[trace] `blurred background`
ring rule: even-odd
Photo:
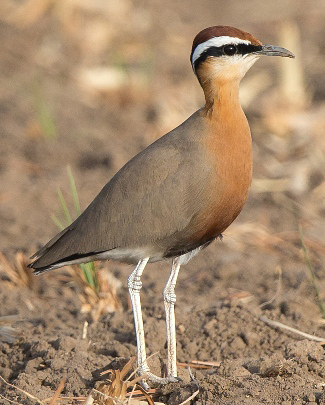
[[[229,229],[227,242],[240,250],[249,244],[274,246],[281,240],[293,245],[299,243],[298,225],[302,225],[308,244],[320,254],[324,253],[325,199],[325,105],[324,101],[325,89],[325,3],[321,0],[310,2],[299,0],[260,1],[210,0],[201,1],[107,0],[2,0],[0,6],[1,57],[0,62],[0,219],[1,227],[0,250],[8,253],[23,249],[29,255],[58,230],[50,215],[60,217],[62,209],[57,193],[58,186],[62,189],[69,207],[73,205],[66,166],[71,165],[83,210],[101,188],[124,163],[157,138],[178,125],[203,104],[203,95],[190,66],[189,58],[193,37],[203,28],[213,25],[232,25],[251,33],[263,42],[286,47],[296,54],[296,59],[262,58],[248,73],[241,85],[241,99],[251,125],[254,149],[254,178],[249,203],[237,222]]]

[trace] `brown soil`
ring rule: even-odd
[[[323,36],[325,27],[322,17],[310,10],[299,21],[306,56],[305,65],[310,87],[315,89],[312,103],[299,109],[295,106],[280,109],[275,89],[276,61],[264,60],[253,68],[248,80],[264,75],[256,84],[261,90],[246,107],[254,138],[254,183],[247,205],[237,221],[227,230],[222,241],[216,241],[182,268],[177,286],[177,353],[180,364],[196,361],[214,363],[207,368],[191,366],[196,381],[192,381],[183,365],[178,366],[182,382],[168,385],[155,397],[155,401],[171,405],[180,404],[200,388],[192,404],[325,404],[325,355],[322,343],[301,338],[298,334],[269,326],[259,317],[263,316],[307,333],[325,338],[324,325],[302,249],[298,228],[301,223],[321,300],[325,300],[324,241],[325,142],[323,134],[325,126],[324,89],[322,78],[325,73]],[[4,253],[13,267],[15,253],[22,250],[29,256],[58,231],[50,216],[54,214],[62,219],[56,188],[62,189],[72,210],[66,166],[70,165],[75,176],[82,207],[86,206],[120,166],[159,136],[181,122],[203,102],[188,62],[188,55],[193,35],[201,28],[219,22],[211,18],[215,2],[211,0],[204,11],[195,1],[166,9],[159,1],[143,2],[138,7],[125,2],[124,9],[105,16],[96,9],[50,10],[27,24],[23,14],[9,21],[3,14],[1,23],[0,94],[0,218],[1,228],[0,251]],[[10,278],[3,260],[0,264],[0,316],[15,316],[0,319],[0,374],[5,380],[42,400],[52,398],[63,377],[67,379],[61,395],[71,397],[87,396],[101,378],[99,373],[110,368],[121,368],[135,353],[135,336],[126,285],[131,266],[111,262],[101,265],[123,283],[117,294],[123,310],[104,314],[95,323],[88,314],[81,313],[80,286],[69,270],[61,269],[36,278],[30,287],[24,287]],[[170,262],[150,264],[144,272],[142,298],[148,354],[160,352],[151,359],[153,371],[161,373],[166,356],[162,290],[168,275]],[[82,74],[89,68],[108,65],[123,66],[130,78],[117,89],[92,87]],[[6,398],[25,405],[38,403],[0,380],[0,403],[7,404]],[[280,41],[273,35],[272,24],[246,22],[243,27],[267,42]],[[55,125],[55,136],[49,137],[49,119],[44,127],[39,105],[45,105]],[[124,13],[131,13],[129,26],[122,25]],[[12,341],[4,332],[8,331],[18,334]],[[89,323],[86,338],[83,334],[86,319]],[[15,330],[5,329],[8,321]],[[266,89],[261,82],[271,82]],[[82,403],[72,399],[66,403]]]

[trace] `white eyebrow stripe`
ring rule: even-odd
[[[196,61],[201,55],[201,54],[209,48],[215,46],[213,47],[218,47],[230,44],[236,45],[237,44],[244,44],[249,45],[253,44],[250,41],[237,38],[228,36],[221,36],[217,37],[214,37],[198,45],[195,49],[192,56],[192,65],[194,69],[195,60]]]

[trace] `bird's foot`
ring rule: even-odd
[[[148,370],[145,371],[140,368],[138,371],[139,374],[143,376],[143,380],[141,382],[142,387],[146,390],[149,390],[151,386],[153,387],[157,387],[165,385],[172,382],[177,382],[181,381],[181,379],[177,377],[172,376],[164,377],[159,377],[152,373]]]

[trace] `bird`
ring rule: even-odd
[[[131,159],[114,175],[80,216],[31,257],[32,261],[29,266],[38,274],[67,265],[83,263],[95,260],[113,260],[134,264],[135,268],[128,278],[128,286],[133,312],[137,345],[136,352],[138,371],[145,384],[162,385],[177,380],[175,312],[176,299],[175,288],[180,266],[186,264],[189,260],[223,233],[239,214],[246,202],[252,178],[252,142],[249,124],[239,102],[239,83],[251,66],[262,56],[279,56],[293,58],[293,53],[279,46],[265,45],[249,33],[233,27],[217,25],[203,29],[195,36],[190,57],[192,68],[204,92],[205,104],[180,125],[158,139]],[[163,293],[164,306],[166,315],[167,359],[167,377],[156,376],[151,372],[147,362],[144,330],[140,298],[141,276],[147,263],[172,259],[171,271]]]

